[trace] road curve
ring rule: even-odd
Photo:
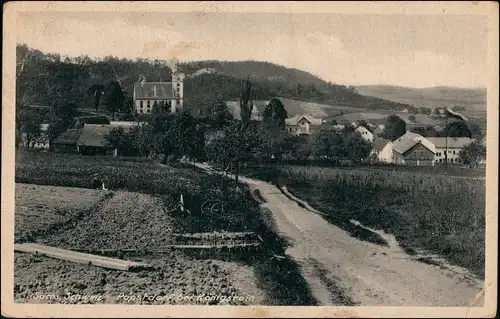
[[[336,282],[335,290],[343,290],[353,303],[364,306],[469,306],[484,285],[483,281],[471,278],[447,269],[414,260],[398,247],[386,247],[357,239],[338,227],[331,224],[318,214],[301,207],[297,203],[286,196],[275,186],[263,181],[240,176],[241,181],[258,190],[265,201],[262,206],[270,210],[275,220],[278,233],[289,240],[291,244],[285,253],[300,265],[303,277],[308,281],[312,292],[321,305],[332,305],[332,286],[327,284],[328,280]],[[483,302],[481,298],[474,306],[481,306]],[[208,169],[207,165],[197,164],[201,168]]]

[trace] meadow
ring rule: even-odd
[[[357,220],[362,224],[374,229],[381,229],[394,235],[402,248],[411,254],[422,251],[438,254],[454,264],[467,268],[480,277],[484,277],[485,249],[485,183],[482,179],[451,176],[427,172],[381,169],[377,170],[352,168],[348,169],[325,167],[291,166],[277,166],[264,170],[254,170],[243,173],[248,175],[272,181],[277,184],[286,186],[291,193],[307,202],[313,207],[326,214],[326,218],[332,223],[348,231],[352,225],[351,220]]]
[[[102,215],[100,221],[107,225],[99,225],[100,222],[89,220],[86,223],[102,230],[103,234],[112,231],[105,228],[115,229],[117,224],[126,225],[128,219],[135,224],[142,219],[147,218],[147,213],[132,218],[133,212],[121,211],[128,201],[118,200],[128,192],[148,194],[155,202],[161,202],[165,209],[164,213],[169,215],[169,225],[164,225],[178,233],[186,232],[241,231],[252,231],[260,235],[263,240],[262,249],[256,253],[212,255],[211,254],[190,256],[192,258],[229,262],[233,265],[246,265],[252,267],[258,288],[266,293],[262,305],[312,305],[316,303],[299,271],[298,265],[293,260],[272,258],[274,254],[283,255],[288,242],[276,234],[272,218],[268,212],[262,210],[246,186],[218,176],[212,176],[190,165],[178,163],[166,166],[149,159],[124,158],[100,156],[83,156],[72,154],[52,154],[21,151],[16,152],[16,183],[75,187],[87,189],[91,188],[94,173],[104,178],[106,187],[113,191],[115,195],[105,208],[117,217]],[[208,200],[216,200],[220,198],[222,202],[223,212],[219,209],[203,209],[203,203]],[[144,233],[134,233],[137,238],[146,237],[153,230],[161,226],[150,228],[143,222]],[[174,208],[178,205],[181,193],[183,195],[185,206],[189,212]],[[93,234],[89,228],[86,233]],[[87,215],[81,218],[93,218]],[[55,233],[54,238],[60,236]]]

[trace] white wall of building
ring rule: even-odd
[[[460,148],[449,148],[448,146],[447,153],[447,158],[449,163],[454,163],[458,162],[459,154],[461,150]],[[445,153],[446,149],[444,148],[436,148],[435,162],[438,163],[444,163],[445,161]]]
[[[170,103],[171,107],[171,112],[174,113],[175,109],[174,105],[175,101],[173,100],[136,100],[135,103],[135,111],[139,114],[147,114],[151,113],[154,103],[160,104],[162,102],[166,103]]]
[[[393,157],[393,153],[392,142],[389,142],[377,155],[377,157],[379,161],[387,163],[392,163]]]
[[[356,127],[356,132],[358,132],[361,136],[362,138],[371,143],[373,143],[374,136],[373,135],[369,130],[361,126],[360,125],[357,129]]]

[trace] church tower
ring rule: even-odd
[[[185,76],[184,74],[179,72],[175,69],[172,73],[172,88],[173,92],[174,100],[172,104],[172,112],[175,113],[179,108],[180,110],[183,106],[183,95],[184,83],[183,83]]]

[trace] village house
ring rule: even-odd
[[[467,137],[459,137],[461,138],[453,137],[429,137],[428,140],[434,144],[436,153],[435,154],[435,163],[444,163],[447,158],[448,163],[459,163],[459,154],[462,148],[475,140]]]
[[[285,119],[285,123],[288,131],[296,135],[310,135],[318,127],[323,123],[323,120],[314,118],[309,114],[300,114],[302,115],[297,115],[291,118]]]
[[[106,136],[115,128],[121,127],[126,131],[138,124],[136,122],[112,121],[107,124],[89,124],[85,123],[81,128],[70,128],[53,141],[55,152],[68,153],[76,153],[88,155],[111,155],[115,156],[128,154],[130,150],[122,150],[112,147],[107,141]]]
[[[376,158],[377,161],[385,163],[392,163],[393,157],[393,145],[391,141],[386,139],[380,138],[376,138],[373,143],[372,150],[370,155],[372,158]]]
[[[373,131],[374,138],[380,137],[382,134],[385,128],[385,125],[381,124],[379,125],[377,125]]]
[[[434,144],[427,139],[418,134],[410,132],[408,132],[393,142],[393,164],[399,164],[415,166],[434,166],[435,162],[435,149]]]
[[[80,135],[76,144],[77,149],[77,153],[81,154],[90,155],[110,155],[117,156],[118,150],[112,147],[106,139],[106,136],[110,133],[112,129],[111,125],[101,124],[86,124],[81,131]]]
[[[147,82],[145,77],[141,75],[138,82],[134,83],[133,96],[133,101],[134,109],[137,114],[151,114],[154,105],[156,105],[168,112],[174,113],[178,110],[183,107],[184,79],[184,74],[176,71],[172,73],[172,82]]]
[[[361,137],[370,143],[373,143],[374,137],[372,133],[368,129],[363,126],[359,126],[354,130],[361,135]]]
[[[60,135],[53,141],[54,151],[60,153],[76,153],[77,149],[77,144],[82,128],[70,128],[64,132]]]

